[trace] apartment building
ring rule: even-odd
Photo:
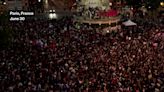
[[[28,8],[28,0],[6,0],[7,9],[10,10],[27,10]]]
[[[6,2],[5,2],[2,0],[0,2],[0,14],[1,14],[7,10],[6,8],[7,8]]]

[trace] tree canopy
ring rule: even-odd
[[[142,6],[143,5],[145,5],[148,9],[148,7],[152,10],[153,8],[153,10],[158,8],[161,1],[164,1],[164,0],[124,0],[126,1],[128,5],[138,8]]]

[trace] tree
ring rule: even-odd
[[[9,19],[6,13],[5,13],[1,15],[0,16],[0,49],[3,49],[8,47],[9,45],[10,47],[12,34],[10,27],[9,29],[8,23]]]
[[[128,4],[126,5],[133,6],[134,8],[138,8],[142,6],[142,1],[140,0],[126,0],[124,1]]]
[[[155,10],[159,7],[160,3],[161,0],[145,0],[144,3],[149,10]]]
[[[7,29],[0,30],[0,49],[4,49],[10,46],[11,42],[11,33],[9,29],[10,28],[5,28]]]

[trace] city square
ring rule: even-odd
[[[1,0],[0,3],[0,92],[164,92],[164,11],[164,0]]]

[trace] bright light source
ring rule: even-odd
[[[48,4],[48,0],[45,0],[45,4]]]
[[[52,10],[49,10],[49,12],[52,12]]]
[[[55,12],[55,10],[52,10],[52,12]]]
[[[38,2],[41,2],[41,0],[38,0]]]
[[[110,6],[112,6],[112,3],[109,3]]]
[[[50,19],[56,19],[57,17],[56,13],[50,13],[49,16]]]
[[[3,2],[4,5],[6,5],[6,2]]]
[[[160,2],[160,5],[163,6],[164,6],[164,2]]]

